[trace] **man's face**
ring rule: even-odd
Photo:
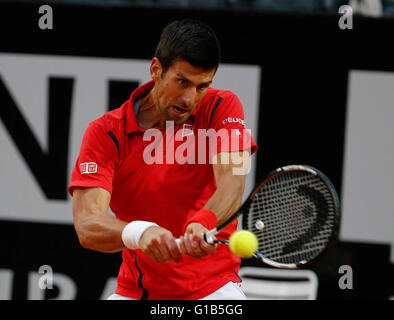
[[[166,121],[174,121],[175,125],[182,124],[187,120],[206,93],[208,88],[212,82],[216,69],[207,70],[193,66],[185,60],[176,61],[163,75],[162,73],[161,64],[155,57],[152,62],[151,70],[155,70],[155,76],[152,77],[155,81],[155,93],[154,98],[155,102]]]

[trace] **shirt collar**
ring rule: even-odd
[[[145,130],[139,127],[138,122],[136,116],[134,112],[134,101],[135,101],[140,97],[150,92],[154,86],[154,82],[153,80],[139,87],[135,90],[132,93],[128,102],[126,120],[126,132],[127,134],[139,131],[144,132]]]

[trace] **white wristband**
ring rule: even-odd
[[[122,240],[126,247],[133,250],[138,249],[139,249],[139,241],[142,235],[145,231],[148,228],[152,226],[158,226],[156,223],[136,220],[137,221],[133,221],[126,225],[122,232]]]

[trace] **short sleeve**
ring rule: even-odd
[[[257,146],[255,143],[251,134],[251,130],[247,128],[244,115],[242,103],[236,95],[230,93],[217,102],[216,108],[212,117],[212,121],[210,127],[214,129],[217,135],[216,148],[211,152],[211,156],[221,152],[229,152],[250,150],[251,155],[257,150]]]
[[[67,191],[72,195],[75,187],[100,187],[105,189],[112,194],[112,188],[114,176],[114,172],[117,156],[117,150],[115,145],[109,136],[101,125],[93,121],[86,130],[83,138],[78,158],[72,172],[70,184]]]

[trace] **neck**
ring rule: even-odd
[[[158,128],[165,128],[165,119],[161,113],[155,102],[154,96],[155,92],[153,88],[147,95],[141,98],[138,114],[136,115],[139,126],[143,129]]]

